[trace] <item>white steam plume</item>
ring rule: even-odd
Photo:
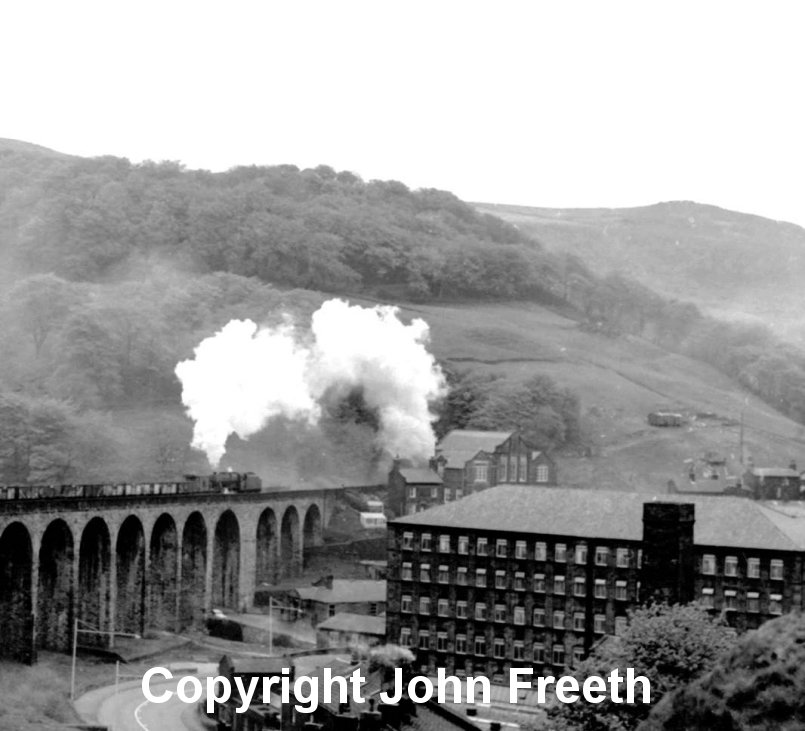
[[[215,335],[204,340],[195,350],[195,358],[178,364],[175,371],[183,385],[183,401],[195,425],[192,445],[205,451],[211,463],[216,466],[222,458],[228,436],[233,433],[245,439],[259,431],[272,417],[281,416],[315,423],[321,414],[320,401],[329,390],[362,387],[365,403],[379,413],[378,443],[391,453],[410,458],[426,458],[433,452],[434,440],[428,403],[445,392],[444,375],[427,349],[428,325],[418,318],[406,326],[398,319],[396,307],[361,308],[339,300],[328,300],[313,314],[311,324],[312,342],[306,346],[290,324],[261,330],[251,321],[232,321]]]

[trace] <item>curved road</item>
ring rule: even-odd
[[[141,681],[131,681],[120,684],[115,695],[115,686],[107,686],[90,692],[80,697],[75,704],[79,714],[89,722],[105,725],[112,731],[210,731],[212,725],[205,725],[199,712],[198,704],[186,704],[177,699],[175,695],[166,703],[156,704],[147,701],[142,694]],[[152,688],[155,693],[166,689],[175,691],[179,677],[195,673],[187,671],[174,670],[176,679],[159,683],[152,683]],[[198,675],[202,676],[206,673],[199,668]]]

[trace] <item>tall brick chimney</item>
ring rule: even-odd
[[[693,550],[695,514],[695,505],[688,503],[649,502],[643,505],[643,559],[642,564],[640,602],[688,603],[694,599],[694,555]]]

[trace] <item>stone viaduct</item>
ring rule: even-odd
[[[99,631],[141,633],[147,628],[178,631],[201,623],[209,609],[217,607],[241,610],[252,605],[256,585],[277,582],[301,574],[305,549],[322,543],[322,525],[328,522],[337,500],[337,488],[234,493],[196,493],[165,495],[0,500],[0,655],[31,662],[39,649],[70,650],[74,620]],[[82,644],[100,643],[104,638],[86,634],[81,637]]]

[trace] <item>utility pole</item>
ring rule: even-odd
[[[75,701],[75,686],[76,670],[77,650],[78,624],[79,620],[75,617],[73,628],[72,658],[71,663],[71,688],[70,697],[71,701]]]
[[[742,409],[741,414],[740,424],[739,439],[739,457],[741,466],[744,466],[744,412]]]
[[[79,633],[107,636],[111,638],[118,637],[127,637],[137,639],[141,639],[141,635],[133,633],[129,633],[98,630],[94,628],[80,628],[78,624],[87,624],[75,617],[73,625],[73,638],[72,649],[70,695],[71,702],[75,700],[76,670],[77,659],[78,639]],[[116,689],[117,687],[117,676],[116,678]]]

